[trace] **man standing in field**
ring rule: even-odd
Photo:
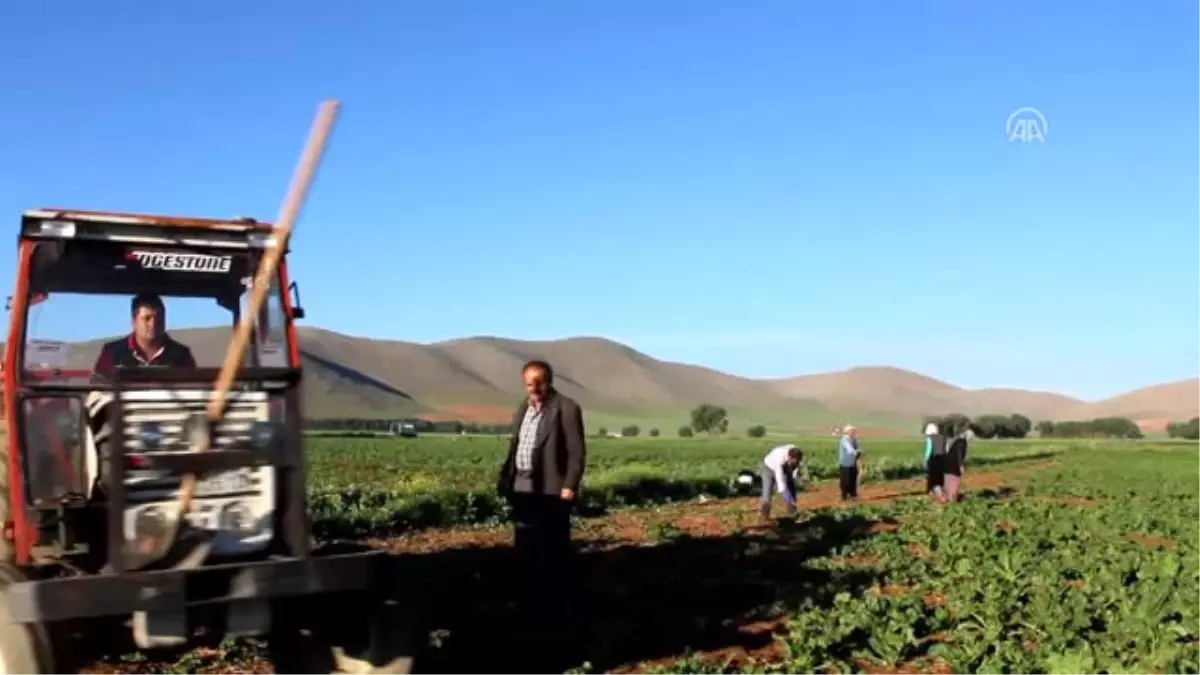
[[[852,425],[845,425],[839,444],[838,454],[839,462],[839,481],[842,500],[857,499],[859,464],[861,455],[856,436],[856,428]]]
[[[760,518],[763,523],[769,521],[772,500],[776,491],[781,495],[785,503],[788,515],[794,515],[796,511],[796,497],[797,491],[793,472],[798,468],[803,457],[802,450],[794,444],[786,444],[774,448],[766,455],[761,469],[762,493],[760,504]]]
[[[582,411],[578,403],[557,391],[553,385],[553,369],[545,361],[529,361],[521,371],[527,398],[518,408],[512,420],[512,434],[507,456],[500,473],[498,490],[512,505],[514,524],[514,540],[525,581],[524,599],[532,601],[533,619],[553,627],[570,596],[567,586],[571,581],[570,511],[577,495],[585,468],[586,446]]]

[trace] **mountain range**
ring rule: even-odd
[[[970,415],[1020,413],[1036,420],[1087,419],[1104,416],[1126,416],[1150,427],[1163,427],[1168,420],[1188,420],[1200,411],[1200,381],[1194,378],[1146,387],[1100,401],[1086,401],[1051,392],[993,388],[968,390],[921,374],[889,366],[864,366],[841,371],[776,379],[750,379],[701,366],[660,360],[611,340],[586,336],[541,342],[476,336],[428,344],[354,337],[319,328],[299,328],[305,372],[305,406],[309,418],[382,418],[411,417],[486,422],[507,420],[520,395],[519,370],[524,361],[540,357],[554,365],[558,389],[580,401],[589,413],[589,425],[624,419],[687,419],[685,411],[700,403],[717,403],[738,414],[738,422],[817,428],[838,420],[854,419],[884,427],[911,429],[919,418],[958,412]],[[229,336],[227,327],[174,330],[172,336],[191,346],[200,364],[219,364]],[[71,345],[72,365],[91,364],[102,340]]]

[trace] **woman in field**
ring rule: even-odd
[[[945,477],[944,473],[947,444],[945,436],[940,433],[937,424],[931,422],[927,424],[925,430],[924,464],[927,475],[927,492],[934,501],[945,501],[943,484]]]
[[[950,502],[958,501],[959,495],[960,483],[964,468],[970,431],[968,427],[956,435],[946,454],[944,465],[944,483],[946,500]]]

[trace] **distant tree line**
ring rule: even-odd
[[[1043,421],[1038,423],[1036,430],[1042,438],[1092,438],[1139,439],[1145,437],[1140,428],[1133,420],[1122,417],[1105,417],[1091,420],[1071,421]]]
[[[636,423],[620,428],[619,436],[624,437],[636,437],[640,435],[641,431],[640,427]],[[609,437],[609,430],[605,427],[600,427],[597,431],[597,437]],[[661,433],[658,428],[650,428],[647,433],[649,437],[659,437]]]
[[[725,408],[712,404],[702,404],[690,411],[690,423],[680,426],[677,431],[677,435],[682,438],[688,438],[700,433],[706,433],[710,435],[719,435],[727,432],[729,425],[728,414]],[[619,437],[636,437],[640,435],[642,430],[637,424],[631,424],[620,428]],[[753,437],[765,435],[765,427],[758,426],[751,427],[747,434]],[[607,427],[599,427],[596,433],[597,437],[607,437],[612,435]],[[662,435],[659,428],[650,428],[647,433],[649,437],[658,437]]]
[[[381,432],[389,430],[394,420],[380,419],[334,418],[311,419],[305,419],[305,429],[319,431],[376,431]]]
[[[1173,422],[1167,425],[1167,430],[1169,437],[1195,440],[1200,439],[1200,417],[1195,417],[1187,422]]]
[[[1033,432],[1044,438],[1143,438],[1142,432],[1135,421],[1122,417],[1109,417],[1078,421],[1042,421],[1034,425],[1028,417],[1020,414],[1003,415],[989,414],[973,418],[958,413],[940,417],[926,417],[922,424],[936,423],[943,434],[955,435],[969,429],[978,437],[989,439],[1023,439]],[[510,433],[509,423],[482,423],[455,421],[430,421],[417,418],[397,419],[322,418],[305,420],[306,430],[363,434],[388,433],[398,424],[412,424],[419,433],[436,433],[502,435]],[[678,427],[677,436],[687,438],[703,432],[713,436],[727,433],[729,426],[727,409],[713,404],[701,404],[690,412],[690,423]],[[1200,416],[1187,421],[1170,423],[1167,428],[1169,437],[1195,440],[1200,439]],[[631,424],[619,429],[622,437],[637,437],[642,433],[639,425]],[[748,427],[746,435],[751,438],[760,438],[766,435],[766,426],[760,424]],[[646,435],[658,438],[662,434],[658,428],[650,428]],[[609,433],[605,427],[599,427],[597,435],[605,438]]]
[[[943,417],[927,417],[922,424],[936,423],[942,433],[953,436],[970,429],[977,437],[989,439],[1015,439],[1024,438],[1034,431],[1042,438],[1115,438],[1136,439],[1144,437],[1141,429],[1133,420],[1122,417],[1106,417],[1089,420],[1069,421],[1042,421],[1034,425],[1028,417],[1020,414],[1005,415],[989,414],[971,418],[962,414],[954,414]]]
[[[1024,438],[1033,430],[1033,423],[1028,417],[1018,414],[1007,415],[989,414],[971,418],[965,415],[956,413],[942,417],[931,416],[922,421],[922,429],[929,423],[935,423],[942,434],[949,436],[955,436],[969,430],[977,437],[989,439],[1000,438],[1013,439]]]
[[[480,423],[456,421],[430,421],[416,418],[398,419],[325,418],[306,420],[305,429],[316,431],[365,432],[386,433],[399,424],[412,424],[419,433],[434,433],[503,434],[510,433],[510,425],[506,423]]]

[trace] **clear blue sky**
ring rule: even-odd
[[[1197,82],[1197,6],[1194,2],[843,2],[675,0],[277,2],[13,2],[0,8],[0,214],[14,229],[21,209],[45,205],[222,216],[274,217],[319,99],[341,98],[343,115],[294,241],[293,269],[313,325],[373,337],[425,341],[480,334],[539,339],[586,334],[614,337],[659,357],[700,363],[749,376],[782,376],[872,363],[908,367],[965,386],[1022,386],[1095,397],[1200,371],[1200,187]],[[99,316],[98,310],[49,319],[41,328],[68,338],[125,328],[124,316]],[[1038,108],[1050,125],[1045,144],[1007,143],[1004,120],[1022,105]],[[0,276],[11,277],[12,255],[0,256]],[[175,310],[175,326],[205,319]]]

